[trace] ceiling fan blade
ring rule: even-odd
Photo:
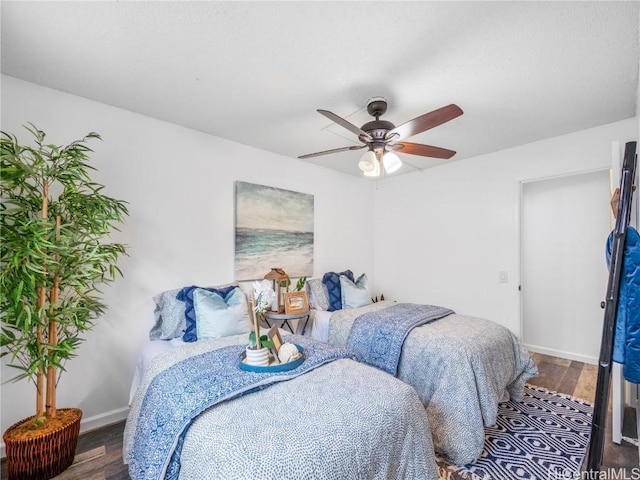
[[[456,104],[451,104],[446,106],[422,115],[400,125],[389,131],[386,135],[386,139],[391,139],[395,141],[412,136],[445,123],[463,114],[463,111]]]
[[[359,137],[364,137],[370,140],[371,136],[356,126],[339,116],[331,112],[326,110],[318,109],[317,111],[334,122],[352,132]]]
[[[455,155],[456,151],[428,145],[405,142],[397,143],[392,145],[388,145],[388,147],[397,152],[428,157],[444,159],[448,159]]]
[[[308,154],[303,155],[298,157],[300,159],[304,159],[313,157],[345,151],[352,150],[358,150],[366,147],[366,145],[362,145],[358,146],[354,145],[355,146],[342,147],[334,149],[319,152]]]

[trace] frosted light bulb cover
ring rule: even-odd
[[[386,152],[383,157],[383,162],[384,168],[387,173],[392,173],[398,170],[402,166],[402,162],[396,154],[392,152]]]

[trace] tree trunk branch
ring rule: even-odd
[[[44,413],[45,378],[43,367],[39,365],[36,382],[36,416],[41,417]],[[48,218],[48,209],[49,187],[48,179],[43,181],[42,208],[41,216],[44,220]],[[38,288],[38,298],[37,307],[40,313],[40,321],[44,316],[44,308],[46,301],[46,287],[43,285]],[[37,328],[37,347],[40,359],[42,358],[43,348],[43,328],[41,322]],[[47,272],[45,268],[42,275],[46,276]]]

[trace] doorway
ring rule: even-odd
[[[605,260],[605,244],[610,228],[609,197],[609,169],[522,183],[521,208],[521,283],[522,342],[532,351],[589,363],[597,363],[602,332],[603,312],[599,303],[604,300],[608,275]]]

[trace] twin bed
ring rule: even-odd
[[[444,309],[432,315],[433,308],[381,301],[367,306],[329,312],[315,311],[310,337],[290,336],[305,348],[306,362],[289,374],[267,380],[229,373],[223,366],[233,362],[219,360],[237,356],[247,341],[246,334],[185,344],[164,341],[160,350],[168,350],[143,363],[145,373],[134,380],[131,408],[125,432],[124,454],[132,479],[179,478],[243,478],[438,479],[434,450],[452,464],[470,464],[480,456],[484,441],[484,427],[495,424],[498,403],[509,397],[520,401],[525,381],[538,373],[532,359],[509,330],[488,320],[457,315]],[[407,316],[404,312],[422,311],[426,308],[433,318],[414,324],[402,338],[392,374],[381,371],[390,367],[375,362],[386,360],[399,341],[385,337],[385,330]],[[362,345],[356,334],[371,317],[380,322],[369,327],[383,332],[372,345]],[[225,386],[241,384],[212,396],[210,386],[205,394],[195,387],[210,377],[219,377]],[[155,445],[160,437],[167,444],[158,460]],[[205,400],[196,408],[185,394]],[[189,406],[175,421],[177,404]]]
[[[480,456],[484,442],[484,427],[495,425],[499,401],[510,399],[522,401],[525,381],[537,374],[537,369],[529,353],[507,328],[485,319],[444,312],[444,316],[411,329],[405,338],[395,374],[397,378],[410,385],[415,389],[425,407],[431,428],[436,451],[450,463],[461,465],[472,463]],[[315,339],[354,351],[349,342],[355,321],[372,312],[379,312],[383,322],[388,320],[390,311],[398,304],[388,301],[382,301],[363,307],[340,310],[333,312],[317,311],[310,334]]]
[[[225,365],[233,365],[246,344],[246,335],[236,335],[219,339],[177,344],[158,355],[150,361],[133,398],[125,430],[123,457],[132,479],[301,479],[399,479],[434,480],[438,478],[430,429],[422,404],[414,390],[399,380],[376,369],[345,357],[342,351],[304,337],[290,335],[283,338],[304,346],[306,358],[300,369],[319,356],[330,360],[319,364],[305,372],[288,371],[269,385],[262,378],[242,379],[224,370]],[[216,375],[223,386],[220,396],[226,400],[212,405],[211,390],[215,388],[209,380]],[[244,391],[231,392],[238,382],[243,383]],[[242,377],[264,377],[238,370]]]

